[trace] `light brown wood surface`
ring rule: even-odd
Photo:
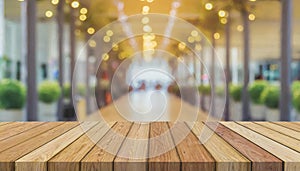
[[[107,123],[102,122],[98,124],[90,130],[85,134],[75,141],[73,143],[63,150],[50,160],[48,162],[48,171],[64,170],[65,171],[80,171],[80,162],[85,156],[95,145],[104,135],[108,132],[109,128],[115,124],[115,122]],[[92,140],[91,141],[90,136],[94,136]],[[65,161],[63,162],[60,161]]]
[[[291,171],[300,170],[300,153],[297,152],[283,145],[264,136],[254,131],[250,130],[243,126],[236,123],[230,122],[221,122],[221,124],[227,127],[233,131],[239,134],[267,151],[274,155],[283,161],[284,161],[284,170],[287,171]]]
[[[205,147],[213,157],[216,161],[216,170],[219,171],[230,171],[234,170],[245,171],[249,171],[251,170],[250,165],[250,161],[246,158],[229,144],[221,138],[215,134],[212,130],[206,128],[208,127],[201,122],[198,122],[193,126],[192,131],[196,134],[194,135],[198,136],[200,141]],[[201,139],[201,134],[204,134],[203,133],[207,134],[211,134],[211,136],[206,142],[202,142]],[[205,128],[206,132],[202,132]]]
[[[168,130],[169,130],[167,123],[161,122],[159,123],[151,123],[150,128],[150,138],[151,140],[149,146],[149,170],[152,171],[159,171],[170,170],[179,171],[180,169],[180,159],[175,148],[169,150],[165,149],[173,145],[175,147],[171,134]],[[159,154],[164,151],[167,151],[166,153],[157,156],[157,155],[154,154]],[[160,136],[162,138],[154,138]],[[161,135],[165,133],[165,134],[166,135],[162,136]]]
[[[0,128],[11,128],[9,129],[1,129],[2,136],[10,135],[0,141],[0,171],[114,171],[136,171],[217,171],[300,171],[300,154],[297,150],[300,137],[298,127],[299,123],[275,122],[181,122],[159,122],[147,123],[115,122],[108,123],[104,122],[86,122],[82,123],[74,122],[46,122],[32,126],[33,123],[3,123]],[[9,132],[21,130],[21,126],[24,130],[15,134]]]
[[[112,127],[112,128],[97,144],[85,157],[81,162],[81,170],[84,171],[98,171],[102,170],[111,171],[113,170],[113,162],[115,158],[115,156],[120,148],[120,147],[129,131],[132,125],[132,123],[128,122],[118,122],[117,124]]]

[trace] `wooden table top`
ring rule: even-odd
[[[300,123],[296,123],[280,122],[276,123],[268,122],[218,122],[208,122],[210,123],[197,122],[184,140],[173,149],[159,156],[148,158],[150,154],[159,148],[164,148],[161,143],[174,143],[174,132],[168,131],[173,123],[165,122],[156,122],[145,124],[126,122],[112,122],[108,124],[112,127],[104,127],[108,123],[91,122],[87,123],[86,127],[89,134],[95,135],[99,142],[101,141],[115,149],[117,155],[110,154],[93,143],[84,132],[78,122],[2,122],[0,125],[0,171],[7,171],[96,171],[101,170],[110,171],[132,171],[136,170],[141,171],[145,170],[162,171],[194,171],[215,171],[279,171],[283,170],[292,171],[300,171]],[[142,146],[139,143],[129,144],[122,138],[113,136],[114,131],[125,136],[135,139],[140,138],[146,138],[146,144],[150,138],[155,137],[167,131],[167,135],[162,142],[156,141]],[[146,157],[143,159],[133,159],[121,157],[118,154],[127,153],[129,149],[139,149],[135,151]],[[205,143],[201,144],[200,134],[203,129],[211,130],[212,136]],[[190,123],[182,122],[182,126],[189,127]]]

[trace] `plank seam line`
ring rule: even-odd
[[[260,135],[274,142],[287,148],[297,153],[299,153],[299,152],[281,143],[266,136],[252,129],[248,128],[247,127],[242,125],[237,122],[234,122],[237,124],[245,128],[246,129],[247,129]],[[284,162],[283,159],[282,161]]]
[[[81,167],[83,158],[84,159],[96,146],[110,130],[111,129],[112,129],[113,126],[114,127],[117,123],[118,122],[114,122],[114,124],[110,127],[112,128],[108,129],[105,133],[104,135],[103,133],[103,135],[97,142],[96,144],[95,142],[92,148],[89,149],[91,150],[88,150],[88,151],[83,157],[80,161],[79,163],[80,169]]]
[[[236,152],[245,158],[250,162],[250,167],[252,171],[253,166],[253,162],[246,156],[244,155],[237,149],[228,142],[217,133],[213,130],[206,124],[204,123],[206,122],[203,122],[204,126],[205,126],[212,131],[215,135],[221,139],[234,149],[236,150]],[[220,124],[219,121],[218,124]]]
[[[221,123],[223,126],[227,128],[241,136],[252,143],[256,145],[262,149],[269,153],[276,158],[282,162],[282,166],[284,166],[285,161],[279,158],[273,154],[271,154],[273,153],[263,148],[259,145],[254,142],[246,137],[236,132],[230,128],[225,125]],[[236,123],[236,124],[241,126],[250,131],[256,133],[256,132],[241,125]],[[263,134],[262,136],[264,137]]]
[[[276,130],[277,129],[270,128],[262,124],[260,124],[256,122],[251,122],[253,123],[263,127],[274,131],[278,133],[289,137],[296,140],[300,141],[300,139],[293,137],[284,133],[282,133]],[[280,126],[284,128],[286,127]],[[276,125],[279,126],[281,125]],[[271,123],[270,121],[269,123]],[[291,128],[290,130],[292,130]]]
[[[251,143],[267,153],[271,155],[280,161],[282,162],[280,163],[284,163],[285,162],[270,152],[256,144],[250,140],[243,136],[233,130],[232,130],[224,125],[220,123],[222,126],[231,131],[235,133]],[[251,162],[252,164],[252,161]]]
[[[15,168],[16,162],[16,161],[27,155],[32,152],[46,144],[52,141],[53,139],[39,146],[33,150],[21,156],[14,161],[13,160],[14,166]],[[49,131],[56,128],[55,126],[54,128],[47,130]],[[62,125],[57,125],[60,126],[66,124],[64,123],[60,124]],[[69,128],[71,129],[75,128],[73,127]],[[60,136],[61,135],[57,136],[56,138]]]
[[[178,151],[177,146],[175,143],[175,141],[171,130],[170,132],[170,136],[171,134],[172,141],[175,146],[176,153],[180,161],[180,171],[182,171],[182,160],[180,156]],[[168,130],[172,129],[170,127],[170,123],[164,122],[166,123],[168,128],[170,129]]]
[[[45,124],[46,123],[42,123],[40,124],[35,126],[27,130],[23,130],[23,131],[11,136],[4,139],[1,139],[0,141],[3,141],[13,137],[19,135],[28,131],[32,129],[36,128]]]
[[[190,128],[188,124],[186,123],[188,122],[184,122],[190,130],[193,135],[195,136],[198,141],[203,147],[209,155],[214,161],[214,167],[216,171],[217,169],[217,167],[216,162],[217,164],[215,157],[213,157],[211,153],[209,151],[204,145],[202,142],[201,143],[198,137],[192,129],[193,128]],[[200,122],[198,123],[200,123],[204,124],[203,123],[202,121]],[[196,123],[198,122],[193,122]]]
[[[13,123],[11,122],[7,122],[1,125],[0,126],[1,127],[8,124]],[[2,122],[1,121],[1,123],[2,123]]]
[[[148,171],[149,171],[149,167],[150,169],[149,164],[150,158],[149,160],[150,156],[150,140],[151,136],[150,135],[151,131],[150,133],[151,129],[151,123],[147,123],[149,124],[148,139],[148,144],[147,157],[146,162],[147,160],[146,169]]]
[[[7,140],[9,138],[13,137],[22,133],[26,132],[27,130],[23,130],[22,131],[16,134],[5,138],[0,140],[0,141]],[[17,125],[11,128],[12,129],[24,126],[25,125],[27,124],[24,123],[24,121],[22,125]],[[34,128],[38,126],[40,126],[38,125],[32,128],[28,129],[29,130]],[[22,122],[11,122],[14,123],[22,123]],[[6,124],[4,125],[0,125],[3,126],[8,125]],[[9,125],[11,125],[10,123]],[[41,125],[43,124],[39,124]]]
[[[297,132],[300,132],[300,131],[293,128],[289,127],[285,125],[281,125],[280,123],[274,122],[270,122],[272,123],[283,127],[288,129],[293,130]]]
[[[53,127],[53,128],[45,130],[46,131],[39,133],[41,134],[35,135],[37,136],[29,137],[31,138],[27,140],[16,144],[16,145],[6,149],[2,151],[0,149],[0,153],[1,153],[15,147],[16,146],[20,144],[28,141],[32,138],[34,138],[42,134],[46,133],[46,132],[51,130],[57,127]],[[59,124],[61,125],[57,125],[60,126],[64,123]],[[24,156],[28,154],[29,153],[25,154]],[[41,146],[37,147],[38,148]]]
[[[64,148],[61,150],[47,161],[46,160],[47,169],[48,171],[48,162],[56,156],[65,149],[71,145],[81,137],[85,135],[86,133],[86,132],[87,132],[91,130],[93,128],[99,124],[99,121],[98,123],[91,127],[87,130],[86,131],[85,133],[84,129],[83,132],[83,134],[81,135],[69,144]],[[76,127],[80,127],[81,125],[80,124]],[[76,128],[75,126],[74,130]],[[61,136],[64,134],[60,135]],[[59,138],[58,136],[57,138]]]
[[[119,153],[122,146],[123,146],[124,142],[126,139],[133,126],[133,124],[135,123],[131,122],[131,125],[128,131],[125,136],[125,137],[120,145],[120,147],[119,147],[117,152],[112,161],[112,171],[116,170],[114,168],[115,164],[115,160],[117,157]]]

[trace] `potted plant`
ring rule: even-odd
[[[267,107],[266,112],[266,120],[269,121],[279,121],[280,119],[280,113],[278,107],[279,109],[279,100],[280,94],[279,87],[277,86],[269,86],[262,92],[261,96],[261,100],[265,105]]]
[[[231,113],[230,119],[233,120],[242,120],[242,106],[241,102],[242,92],[242,85],[230,85],[230,95],[232,100],[231,101],[230,105],[231,110],[230,115]]]
[[[59,99],[61,92],[60,86],[59,86],[58,82],[54,81],[45,81],[41,83],[40,84],[38,88],[38,95],[40,103],[39,104],[39,120],[44,121],[56,121],[57,119],[56,115],[57,109],[57,105],[55,102]]]
[[[268,82],[267,81],[259,80],[252,83],[249,88],[249,93],[252,104],[251,107],[251,117],[253,120],[257,120],[260,121],[265,120],[265,107],[262,102],[260,97],[265,88],[268,86]]]
[[[211,90],[211,89],[210,85],[200,85],[198,88],[198,90],[203,97],[204,103],[203,101],[204,105],[204,109],[205,111],[209,110],[210,106]]]
[[[0,121],[20,121],[24,120],[22,109],[23,108],[25,103],[26,91],[24,86],[21,82],[14,80],[6,79],[4,79],[0,81]]]
[[[296,90],[295,89],[292,93],[292,98],[293,96],[292,101],[294,109],[293,107],[294,112],[293,110],[295,120],[299,121],[300,119],[300,89]]]

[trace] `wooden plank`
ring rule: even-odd
[[[26,131],[16,135],[8,138],[4,140],[0,141],[0,148],[1,146],[0,152],[4,151],[10,148],[35,137],[36,136],[62,124],[64,123],[60,122],[57,122],[55,123],[48,123],[42,124],[38,126]]]
[[[175,148],[172,149],[168,151],[165,148],[172,146],[176,147],[175,146],[170,132],[166,132],[170,130],[169,129],[167,123],[157,122],[150,124],[150,132],[149,153],[149,161],[148,159],[149,165],[149,170],[152,171],[180,171],[180,159],[177,153]],[[154,154],[158,154],[165,151],[167,152],[157,156]],[[154,138],[157,137],[160,136],[160,138]],[[156,157],[150,157],[154,156]]]
[[[252,164],[252,171],[281,171],[283,166],[283,162],[268,152],[259,147],[238,134],[229,129],[222,125],[218,124],[215,122],[210,122],[205,124],[213,130],[215,130],[216,135],[217,134],[221,137],[228,143],[236,149],[242,154],[250,160],[251,160]]]
[[[33,171],[31,170],[47,171],[47,161],[49,160],[70,144],[77,139],[82,135],[85,133],[82,128],[81,126],[85,126],[84,127],[87,131],[97,124],[98,122],[92,121],[94,122],[84,122],[53,140],[44,145],[40,147],[28,154],[19,159],[15,162],[15,170],[18,171]]]
[[[179,156],[182,163],[181,166],[181,170],[184,171],[202,170],[209,171],[215,171],[215,161],[202,144],[200,144],[196,136],[192,133],[187,125],[183,122],[178,122],[174,124],[169,123],[170,128],[172,128],[171,131],[172,136],[175,141],[176,142],[180,142],[178,141],[182,139],[182,137],[186,132],[190,132],[185,138],[184,140],[179,143],[176,147]]]
[[[296,131],[300,132],[300,125],[295,123],[296,122],[274,122],[274,124],[276,124],[286,127],[290,129],[294,129],[292,130]]]
[[[149,127],[150,125],[148,124],[134,123],[130,131],[127,136],[128,139],[125,140],[118,154],[118,155],[114,161],[114,171],[134,171],[132,170],[146,171],[148,167],[147,168],[148,149]]]
[[[95,142],[100,140],[107,132],[111,126],[115,124],[115,122],[112,122],[107,125],[107,123],[103,122],[97,125],[85,134],[78,139],[55,156],[55,157],[48,161],[48,171],[56,171],[60,170],[67,171],[80,171],[80,162],[89,151],[95,146]],[[93,140],[92,140],[88,137],[93,136]]]
[[[18,159],[39,147],[54,139],[64,133],[76,126],[79,124],[76,122],[67,122],[39,135],[35,137],[17,145],[0,153],[0,170],[3,171],[13,171],[15,170],[15,166],[14,162]]]
[[[266,137],[249,129],[238,124],[233,122],[221,122],[221,124],[232,130],[242,136],[274,155],[283,161],[284,161],[284,170],[287,171],[291,171],[300,170],[300,153],[297,152],[285,146]]]
[[[229,144],[216,134],[201,122],[196,122],[194,126],[192,127],[191,127],[194,134],[198,137],[200,141],[210,153],[214,158],[216,161],[216,170],[219,171],[250,171],[251,169],[251,165],[250,161],[246,158]],[[206,142],[202,142],[202,137],[201,139],[202,134],[212,135],[211,136]],[[205,130],[205,132],[201,131]]]
[[[255,122],[255,123],[268,128],[278,132],[285,135],[292,137],[290,138],[296,138],[294,139],[300,140],[300,132],[296,131],[292,129],[290,129],[286,127],[272,123],[273,122]]]
[[[240,122],[242,123],[237,123],[243,126],[247,127],[247,128],[259,133],[260,134],[265,136],[284,145],[293,149],[299,152],[300,152],[300,141],[296,139],[290,137],[282,134],[278,132],[268,128],[262,126],[254,123],[252,122]]]
[[[10,123],[12,122],[0,122],[0,126],[5,125]]]
[[[132,125],[132,123],[126,122],[119,122],[113,126],[108,132],[97,144],[85,157],[81,162],[81,171],[101,171],[99,170],[112,171],[113,169],[113,160],[115,159],[115,155],[118,151],[120,147],[123,142],[125,137],[129,131]],[[110,149],[109,153],[104,149]]]
[[[11,124],[7,124],[0,127],[0,140],[3,140],[7,138],[15,135],[20,133],[37,126],[41,124],[40,122],[12,122]]]

